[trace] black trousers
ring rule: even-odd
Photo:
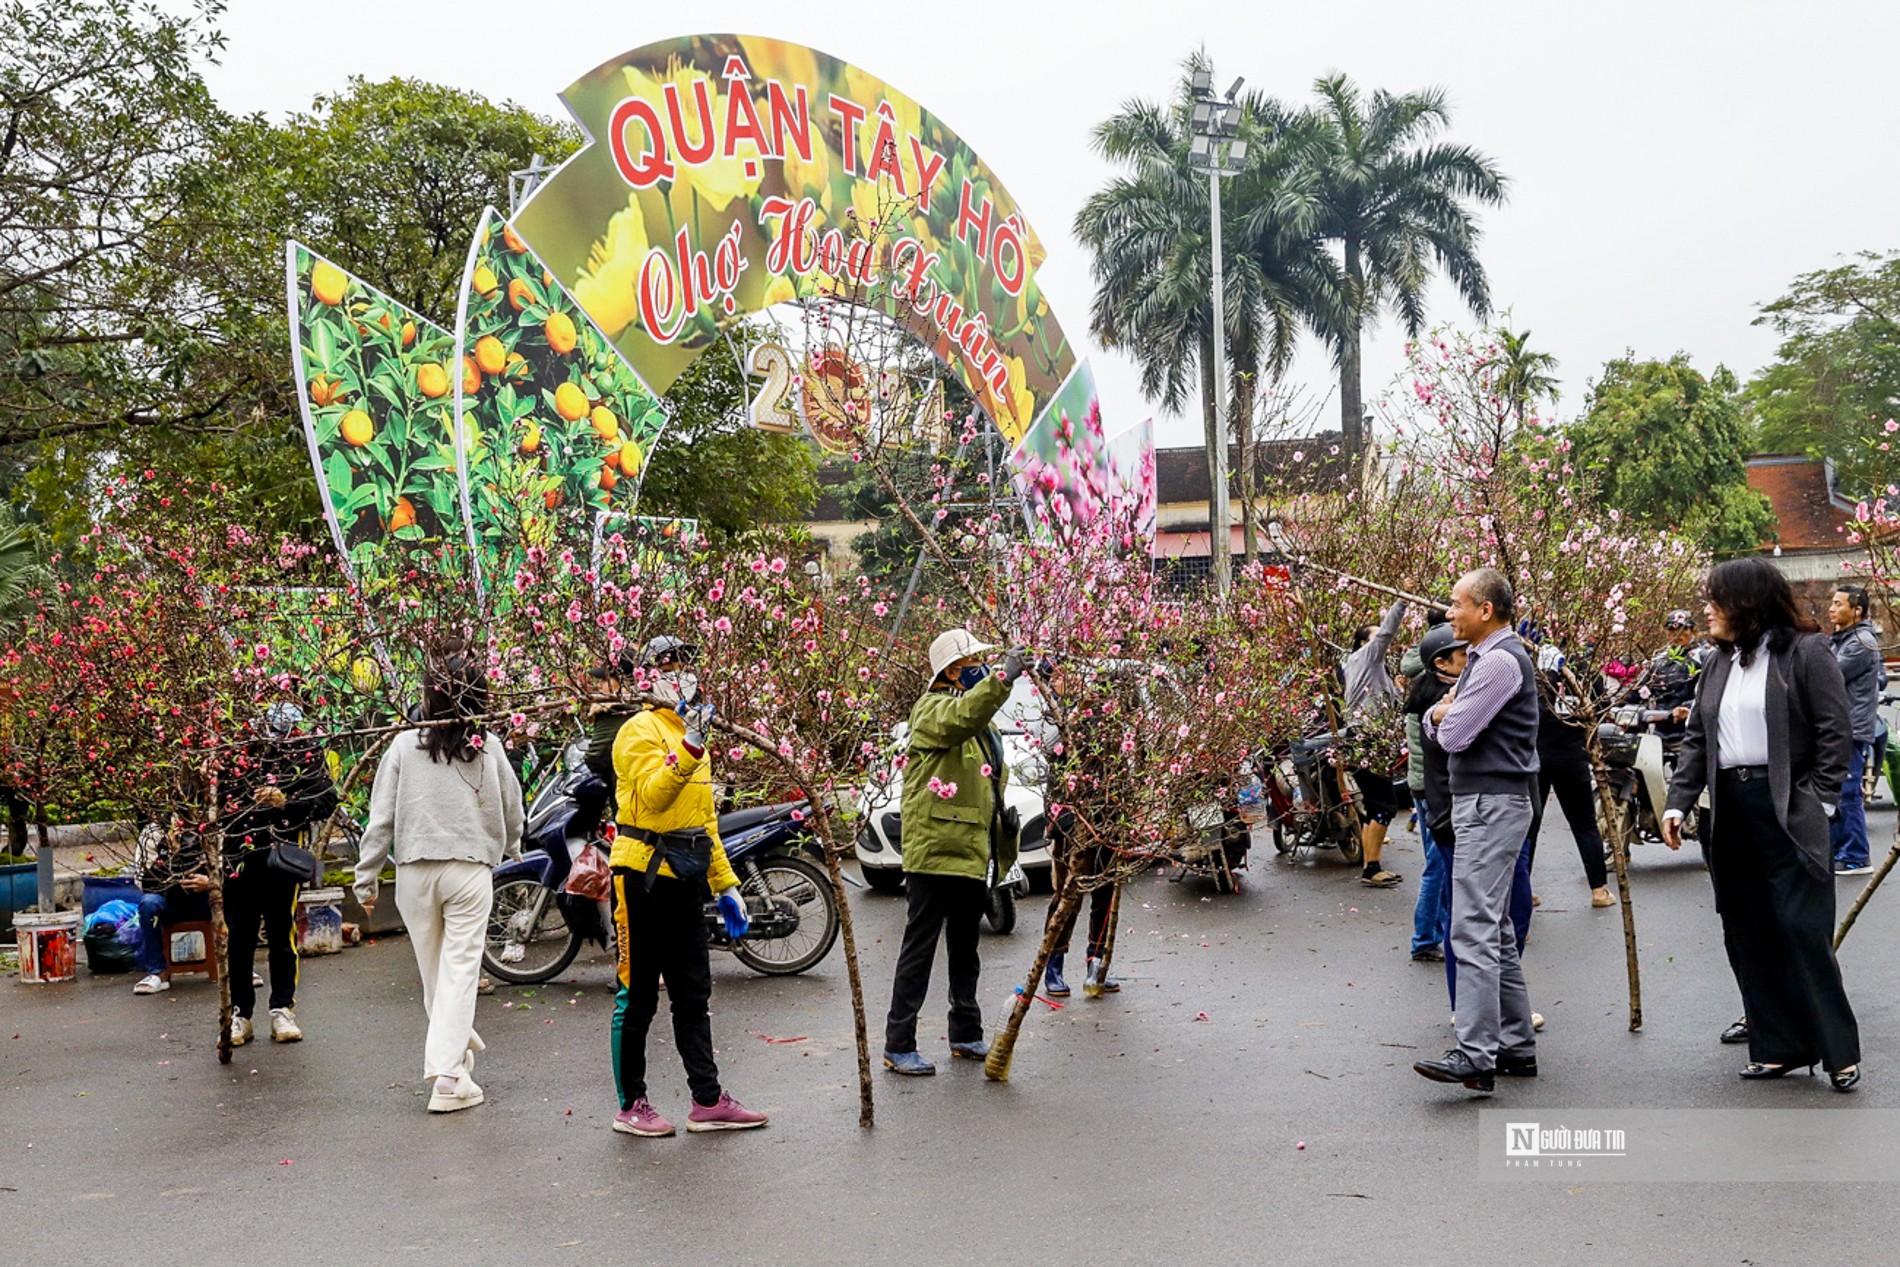
[[[1709,848],[1710,868],[1728,956],[1743,998],[1750,1031],[1750,1058],[1772,1064],[1805,1064],[1819,1060],[1827,1069],[1840,1069],[1860,1062],[1858,1029],[1831,945],[1836,909],[1834,881],[1811,873],[1776,817],[1768,780],[1758,777],[1744,780],[1727,771],[1720,773]]]
[[[664,977],[670,1003],[675,1040],[695,1103],[706,1107],[718,1103],[721,1093],[709,1018],[711,982],[707,931],[704,916],[706,884],[659,876],[648,892],[643,872],[615,866],[612,889],[618,956],[618,990],[610,1030],[616,1085],[622,1110],[647,1095],[646,1039],[657,1009],[660,981]]]
[[[983,879],[906,872],[908,915],[898,960],[886,1030],[885,1050],[894,1053],[915,1052],[918,1016],[927,995],[940,934],[947,946],[949,993],[948,1036],[951,1043],[973,1042],[983,1038],[981,1013],[977,998],[980,967],[978,948],[979,926],[989,898]]]
[[[300,967],[295,932],[296,903],[301,887],[284,873],[268,867],[268,851],[249,851],[223,886],[224,913],[228,931],[228,950],[231,998],[236,1016],[252,1017],[256,1000],[252,979],[261,922],[268,949],[270,989],[268,1004],[271,1009],[294,1007]]]
[[[1049,842],[1052,861],[1052,885],[1054,889],[1045,920],[1045,930],[1055,917],[1071,860],[1082,868],[1084,874],[1097,875],[1108,865],[1108,850],[1099,847],[1080,851],[1072,858],[1074,825],[1072,816],[1065,813],[1057,818],[1050,831]],[[1087,896],[1089,911],[1089,927],[1086,957],[1091,960],[1100,959],[1105,952],[1109,912],[1113,898],[1114,886],[1103,884],[1091,889]],[[1054,955],[1067,955],[1079,908],[1079,902],[1058,931],[1053,949]]]
[[[1565,747],[1539,751],[1540,772],[1536,811],[1530,831],[1532,864],[1549,794],[1555,789],[1560,807],[1573,835],[1590,887],[1596,889],[1608,885],[1603,843],[1599,828],[1594,780],[1587,754],[1579,748]]]

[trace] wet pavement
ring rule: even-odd
[[[714,1032],[727,1088],[774,1119],[765,1131],[647,1141],[614,1134],[607,1040],[612,965],[590,954],[549,987],[501,989],[480,1004],[486,1106],[431,1118],[420,1073],[423,1022],[410,947],[399,937],[305,962],[298,1007],[307,1042],[242,1048],[228,1068],[215,1063],[215,990],[189,977],[166,995],[135,999],[129,977],[86,978],[65,987],[0,986],[0,1262],[201,1264],[236,1258],[368,1263],[1141,1263],[1463,1264],[1475,1261],[1801,1264],[1881,1260],[1900,1223],[1885,1188],[1841,1184],[1497,1183],[1478,1167],[1480,1107],[1519,1107],[1542,1117],[1583,1109],[1776,1106],[1836,1112],[1900,1106],[1895,909],[1884,893],[1849,938],[1843,959],[1867,1054],[1867,1081],[1856,1097],[1832,1096],[1818,1077],[1744,1086],[1733,1076],[1745,1053],[1714,1040],[1739,1010],[1699,858],[1639,848],[1634,886],[1644,963],[1645,1029],[1628,1033],[1622,936],[1616,909],[1593,910],[1569,839],[1555,822],[1538,854],[1541,899],[1525,961],[1534,1005],[1547,1016],[1537,1081],[1506,1084],[1490,1102],[1417,1078],[1409,1063],[1451,1044],[1442,968],[1409,960],[1417,840],[1399,833],[1387,854],[1407,882],[1395,891],[1364,890],[1334,857],[1290,861],[1257,851],[1244,893],[1218,897],[1201,881],[1145,877],[1124,896],[1116,997],[1033,1009],[1007,1085],[943,1058],[941,974],[926,1011],[922,1048],[941,1065],[935,1079],[878,1078],[878,1127],[858,1128],[849,1003],[841,949],[806,977],[770,980],[716,955]],[[901,928],[903,902],[854,889],[875,1043]],[[1039,897],[1013,937],[984,937],[986,1019],[998,1022],[1032,952]],[[679,1122],[689,1102],[662,1013],[652,1041],[653,1100]],[[1894,827],[1890,810],[1873,816],[1879,850]],[[1861,882],[1841,882],[1843,909]]]

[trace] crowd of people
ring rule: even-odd
[[[1836,1091],[1852,1091],[1861,1080],[1858,1032],[1833,949],[1836,877],[1868,870],[1860,775],[1873,756],[1884,675],[1863,589],[1843,585],[1830,602],[1831,640],[1800,612],[1786,578],[1760,559],[1719,564],[1709,575],[1703,644],[1687,610],[1668,613],[1669,642],[1644,675],[1626,679],[1682,739],[1661,825],[1665,845],[1681,848],[1684,820],[1707,798],[1700,831],[1730,964],[1747,1013],[1721,1039],[1750,1045],[1744,1080],[1773,1079],[1819,1063]],[[1418,759],[1410,780],[1429,857],[1415,912],[1414,959],[1446,961],[1458,1046],[1413,1068],[1426,1078],[1489,1093],[1498,1077],[1537,1077],[1536,1015],[1521,960],[1534,904],[1530,871],[1544,805],[1554,789],[1577,840],[1594,906],[1611,906],[1582,721],[1601,711],[1579,706],[1579,691],[1608,691],[1601,668],[1575,664],[1515,619],[1515,596],[1503,575],[1483,568],[1456,583],[1450,608],[1406,658],[1408,733]]]
[[[1425,861],[1415,900],[1412,958],[1443,965],[1458,1045],[1413,1067],[1425,1078],[1490,1093],[1497,1077],[1537,1077],[1539,1028],[1522,959],[1534,907],[1533,862],[1545,806],[1553,791],[1576,841],[1593,908],[1612,907],[1587,731],[1619,690],[1648,701],[1655,724],[1681,741],[1660,833],[1673,850],[1696,812],[1730,961],[1746,1013],[1721,1038],[1750,1044],[1743,1079],[1768,1079],[1820,1063],[1837,1091],[1861,1081],[1858,1033],[1832,947],[1836,876],[1870,869],[1860,781],[1886,739],[1878,712],[1885,676],[1865,590],[1846,584],[1833,594],[1831,639],[1800,613],[1786,579],[1760,559],[1721,563],[1709,577],[1703,638],[1687,609],[1665,617],[1666,647],[1637,675],[1590,663],[1590,648],[1563,649],[1520,620],[1509,580],[1491,568],[1464,575],[1413,646],[1394,650],[1408,607],[1401,599],[1355,637],[1340,666],[1346,718],[1391,705],[1403,712],[1408,761],[1402,768],[1347,770],[1362,828],[1361,884],[1386,890],[1404,881],[1381,861],[1388,831],[1409,798]],[[749,928],[746,904],[719,835],[708,743],[716,710],[698,689],[692,645],[663,635],[597,671],[611,694],[638,675],[646,694],[593,712],[587,760],[611,789],[616,834],[609,861],[618,979],[609,1042],[620,1133],[665,1137],[677,1129],[651,1100],[646,1054],[663,982],[691,1098],[688,1131],[751,1129],[767,1123],[722,1086],[711,1029],[708,909],[739,939]],[[521,851],[524,793],[499,737],[483,729],[489,687],[475,658],[451,653],[431,659],[414,728],[396,735],[376,769],[353,887],[366,912],[376,907],[384,865],[395,864],[395,899],[417,959],[427,1023],[422,1065],[433,1113],[457,1112],[483,1103],[473,1064],[485,1045],[474,1024],[496,865]],[[1015,862],[1020,828],[1004,797],[1011,774],[995,719],[1028,664],[1024,650],[999,648],[956,628],[931,642],[928,686],[910,713],[901,817],[908,910],[891,988],[881,1063],[897,1076],[935,1073],[916,1036],[941,940],[947,961],[949,1057],[982,1061],[988,1054],[978,996],[978,930],[993,881]],[[269,950],[271,1039],[297,1042],[295,905],[304,874],[297,838],[336,809],[336,791],[292,704],[266,712],[225,795],[223,901],[230,934],[234,1045],[252,1041],[259,929]],[[168,989],[161,946],[171,923],[206,918],[211,877],[182,847],[144,873],[138,994]],[[1112,885],[1091,888],[1085,982],[1092,995],[1119,989],[1105,969],[1115,911]],[[1101,842],[1076,831],[1072,810],[1048,824],[1055,872],[1105,870]],[[1061,920],[1044,984],[1053,996],[1069,994],[1066,957],[1077,910],[1052,900],[1048,920]],[[1076,688],[1076,667],[1040,665],[1046,689],[1060,698]]]

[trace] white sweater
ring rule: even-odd
[[[394,737],[374,776],[369,814],[355,870],[354,891],[360,901],[372,902],[377,898],[380,873],[393,849],[396,866],[418,861],[473,861],[493,867],[505,856],[519,856],[524,813],[521,786],[495,735],[486,734],[478,761],[434,761],[421,746],[421,732],[405,732]]]

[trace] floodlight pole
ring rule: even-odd
[[[1214,579],[1218,594],[1224,596],[1231,590],[1231,535],[1228,487],[1227,440],[1229,429],[1227,347],[1224,318],[1220,167],[1218,161],[1210,165],[1209,180],[1212,233],[1212,305],[1216,426],[1217,440],[1214,449],[1211,528],[1221,539],[1217,544],[1210,535]]]
[[[1220,181],[1224,176],[1238,173],[1246,142],[1228,143],[1235,130],[1239,108],[1235,100],[1244,80],[1238,78],[1222,97],[1215,94],[1209,68],[1196,71],[1191,84],[1194,105],[1189,121],[1197,142],[1190,150],[1190,166],[1199,166],[1195,158],[1204,144],[1209,185],[1211,232],[1212,341],[1216,431],[1211,475],[1210,504],[1210,564],[1217,593],[1224,596],[1232,590],[1231,525],[1227,466],[1229,377],[1224,302]]]

